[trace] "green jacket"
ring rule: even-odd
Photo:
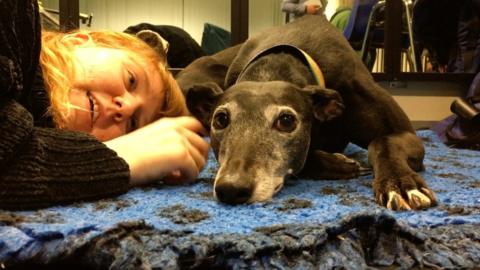
[[[336,11],[332,16],[330,19],[330,22],[338,29],[342,31],[343,31],[348,23],[351,12],[351,8],[347,7],[343,7],[336,10]]]

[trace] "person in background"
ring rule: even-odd
[[[287,22],[292,21],[306,14],[323,14],[327,5],[327,0],[283,0],[281,6],[281,10],[287,13]]]
[[[178,86],[157,53],[143,41],[128,34],[106,31],[79,31],[65,34],[59,33],[41,33],[37,0],[5,0],[0,3],[0,104],[0,209],[30,209],[114,196],[126,192],[129,188],[146,184],[162,179],[170,183],[183,183],[193,181],[205,164],[208,152],[208,143],[199,135],[204,132],[201,123],[188,115],[184,99]]]
[[[352,8],[353,2],[353,0],[339,0],[337,1],[338,5],[334,14],[330,17],[330,21],[335,27],[341,31],[343,31],[347,25],[349,20]]]

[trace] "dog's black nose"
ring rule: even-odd
[[[249,184],[242,184],[226,182],[227,183],[217,183],[215,190],[216,196],[219,201],[229,204],[239,204],[247,202],[250,198],[252,194],[253,190],[253,186]]]

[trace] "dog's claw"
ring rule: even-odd
[[[383,194],[379,194],[375,196],[376,200],[379,205],[385,206],[383,196]]]
[[[347,164],[354,165],[357,167],[357,176],[361,176],[368,175],[372,173],[372,169],[367,167],[363,167],[357,160],[352,159],[348,157],[343,154],[339,153],[334,153],[332,154],[339,158],[344,162]]]
[[[371,168],[367,168],[367,167],[360,166],[359,171],[359,176],[363,176],[372,174],[372,170]]]
[[[436,205],[436,201],[435,196],[433,192],[425,188],[421,188],[421,191],[417,189],[413,189],[406,192],[407,196],[407,199],[403,198],[400,194],[395,191],[390,191],[388,194],[388,200],[386,204],[386,207],[391,210],[402,211],[415,209],[416,210],[424,209],[432,206]],[[376,195],[377,201],[380,205],[384,205],[383,195]]]
[[[334,153],[332,154],[336,156],[346,163],[352,164],[359,163],[356,160],[349,158],[343,154],[339,153]]]
[[[403,199],[401,195],[394,191],[390,191],[388,194],[388,197],[387,208],[393,210],[403,211],[407,210],[411,210],[411,208],[407,202]]]
[[[427,208],[431,205],[431,201],[429,197],[428,197],[418,190],[414,189],[415,190],[411,190],[407,191],[408,203],[409,201],[410,206],[414,208],[415,209],[422,209]]]
[[[435,193],[427,188],[423,187],[422,186],[421,191],[425,194],[427,195],[430,200],[430,206],[434,206],[437,205],[437,201]]]

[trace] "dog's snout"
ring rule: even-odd
[[[224,182],[225,183],[220,183],[216,185],[215,190],[215,194],[219,201],[229,204],[238,204],[245,203],[249,200],[252,195],[253,191],[253,185],[246,183]]]

